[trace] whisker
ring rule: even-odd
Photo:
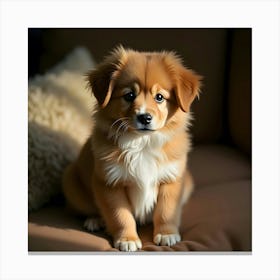
[[[120,118],[114,121],[110,127],[109,129],[107,138],[109,139],[113,137],[114,136],[114,132],[112,131],[114,127],[118,122],[122,122],[123,120],[127,120],[128,118],[126,117],[122,117],[124,118]]]
[[[129,122],[128,124],[129,118],[127,117],[123,117],[118,119],[113,122],[109,129],[108,135],[108,139],[110,139],[114,138],[114,139],[115,144],[118,138],[118,137],[124,133],[124,131],[126,131],[129,124]],[[118,126],[115,132],[114,131],[114,126],[118,125],[116,126]]]
[[[128,120],[128,117],[122,117],[124,118],[120,118],[113,122],[113,123],[110,127],[110,129],[113,128],[114,125],[119,122],[124,120]]]
[[[118,135],[121,129],[127,125],[129,123],[125,122],[122,122],[118,128],[116,132],[116,135]]]

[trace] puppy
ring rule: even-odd
[[[95,122],[92,134],[82,149],[78,158],[75,162],[66,168],[63,178],[63,188],[65,196],[70,206],[80,213],[88,217],[85,222],[85,227],[91,231],[98,230],[104,225],[113,238],[114,247],[122,251],[136,251],[142,247],[136,228],[137,223],[142,224],[152,221],[154,226],[153,238],[154,244],[171,246],[180,241],[179,227],[182,206],[189,196],[193,188],[193,184],[191,176],[187,169],[187,155],[190,148],[190,141],[187,129],[190,119],[190,105],[198,94],[200,86],[200,76],[183,66],[181,61],[174,52],[140,52],[118,47],[93,71],[88,74],[89,85],[98,103],[93,117]]]

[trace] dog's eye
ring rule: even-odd
[[[156,102],[161,103],[164,101],[164,98],[162,94],[158,93],[159,94],[156,94],[155,98]]]
[[[129,92],[122,97],[128,102],[130,102],[135,101],[133,100],[137,97],[136,96],[135,92],[131,91],[132,92]]]

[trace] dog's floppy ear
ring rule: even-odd
[[[199,93],[201,82],[202,77],[198,75],[191,70],[185,68],[185,67],[181,66],[177,71],[177,75],[175,91],[176,98],[178,103],[180,107],[184,112],[188,112],[190,109],[190,105],[199,94]]]
[[[103,108],[107,105],[111,97],[112,91],[114,86],[114,82],[112,78],[114,73],[116,70],[116,66],[112,63],[108,61],[105,61],[105,62],[101,64],[94,70],[88,73],[88,77],[89,85],[100,106]]]
[[[127,51],[121,45],[112,51],[111,55],[106,58],[104,62],[98,65],[96,69],[87,74],[89,85],[91,89],[99,104],[102,108],[106,107],[109,102],[114,88],[115,82],[121,69],[125,65]]]

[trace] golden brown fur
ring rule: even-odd
[[[94,118],[95,124],[92,135],[82,149],[78,159],[65,170],[63,182],[63,188],[67,201],[72,208],[89,217],[84,224],[90,231],[98,230],[104,220],[107,231],[112,235],[115,247],[123,251],[134,251],[141,248],[141,242],[136,230],[136,221],[143,223],[152,220],[154,227],[154,242],[159,245],[173,245],[180,240],[179,229],[181,208],[192,190],[192,179],[186,168],[187,156],[190,146],[190,142],[187,130],[187,126],[190,118],[189,111],[190,105],[199,92],[200,77],[190,70],[185,68],[178,57],[172,52],[143,53],[119,47],[110,55],[93,71],[89,75],[89,83],[98,102]]]

